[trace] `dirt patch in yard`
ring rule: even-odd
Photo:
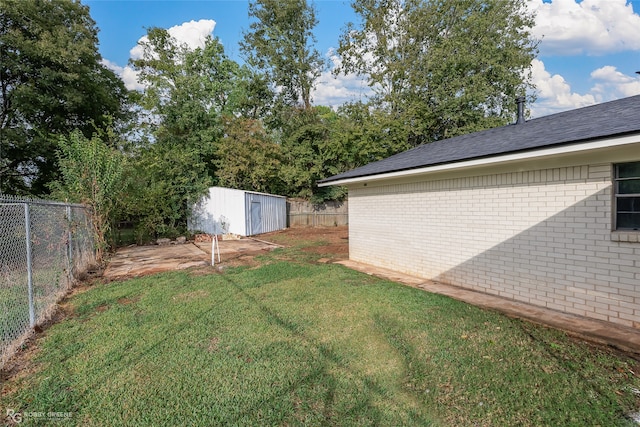
[[[348,226],[334,226],[332,227],[295,227],[259,235],[257,238],[283,245],[292,246],[304,242],[311,244],[315,242],[323,242],[329,244],[348,244]]]
[[[299,227],[276,231],[238,240],[224,241],[219,241],[220,249],[220,262],[218,262],[217,251],[215,260],[218,269],[241,266],[256,267],[262,262],[257,258],[272,250],[282,247],[288,248],[299,247],[301,251],[320,256],[319,262],[328,263],[348,259],[348,226],[339,226],[337,227]],[[204,242],[195,244],[211,257],[211,243]],[[201,269],[204,275],[210,270]]]
[[[340,242],[336,243],[331,243],[320,246],[311,247],[303,248],[303,251],[311,253],[319,254],[324,255],[332,255],[336,259],[344,259],[348,258],[348,244]]]
[[[307,227],[293,228],[265,234],[261,235],[260,239],[271,241],[288,247],[295,246],[301,246],[302,251],[323,256],[323,262],[333,262],[348,259],[348,252],[349,248],[348,239],[348,226],[338,226],[336,227]]]
[[[13,393],[19,388],[20,380],[36,373],[39,369],[31,360],[35,358],[39,353],[41,348],[38,344],[38,339],[32,334],[22,345],[15,355],[6,362],[0,373],[0,398]]]
[[[243,237],[237,240],[219,240],[214,259],[215,263],[214,267],[216,271],[229,267],[246,266],[256,266],[260,263],[255,258],[280,247],[280,245],[260,239]],[[210,266],[211,260],[212,242],[198,242],[194,244],[207,254],[208,263]]]

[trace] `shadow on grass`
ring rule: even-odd
[[[309,375],[302,377],[288,389],[274,394],[262,403],[279,400],[284,394],[290,394],[298,388],[319,383],[326,385],[327,389],[325,393],[323,409],[324,419],[322,425],[332,425],[341,420],[352,419],[353,421],[366,418],[368,423],[379,426],[384,420],[384,416],[374,403],[374,397],[388,401],[393,399],[392,395],[374,379],[352,370],[343,361],[342,357],[328,346],[314,339],[304,332],[304,328],[274,311],[246,292],[245,287],[232,280],[226,275],[221,278],[235,288],[263,314],[269,322],[281,328],[290,334],[315,348],[323,359],[322,365],[313,370]],[[334,406],[338,403],[335,399],[337,380],[334,373],[330,372],[334,365],[341,369],[349,372],[360,379],[368,392],[358,394],[357,399],[348,412],[339,411],[339,420],[335,418]],[[433,421],[414,411],[409,411],[408,416],[408,422],[413,425],[431,425]],[[234,424],[241,419],[243,415],[248,415],[254,412],[257,408],[246,408],[244,412],[235,418],[226,420],[229,424]],[[404,406],[404,402],[397,402],[398,406]]]
[[[306,425],[429,425],[437,422],[447,425],[577,425],[587,405],[609,414],[596,413],[591,424],[611,425],[620,420],[614,386],[609,391],[597,360],[578,353],[583,347],[567,347],[563,341],[550,342],[554,335],[532,326],[527,336],[520,331],[525,325],[510,322],[442,297],[426,298],[417,290],[375,281],[381,286],[352,286],[358,278],[374,285],[370,276],[350,274],[340,266],[301,265],[275,262],[255,269],[240,268],[205,276],[185,272],[170,273],[104,287],[75,301],[85,315],[70,319],[48,337],[41,362],[42,375],[25,383],[18,397],[11,396],[16,410],[75,412],[77,424],[131,425],[134,421],[141,424]],[[591,397],[590,393],[606,396],[604,407]],[[106,307],[93,314],[85,307],[98,305]],[[133,412],[118,413],[121,406],[128,406]]]

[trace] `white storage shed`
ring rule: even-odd
[[[286,198],[282,196],[220,187],[210,187],[208,196],[203,197],[193,208],[192,216],[188,223],[189,231],[200,231],[212,234],[221,234],[230,233],[243,236],[249,236],[279,230],[286,228]]]

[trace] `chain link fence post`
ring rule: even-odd
[[[35,311],[33,293],[33,266],[32,259],[31,236],[31,230],[30,209],[28,203],[24,203],[25,227],[26,256],[27,262],[28,299],[29,309],[29,324],[32,329],[35,325]]]
[[[60,298],[64,296],[76,277],[96,263],[94,241],[92,237],[91,215],[85,206],[51,201],[25,198],[0,194],[0,369],[7,359],[31,333],[33,327],[49,318]]]
[[[67,237],[67,266],[68,264],[67,274],[70,282],[74,278],[73,259],[73,244],[72,225],[73,223],[71,206],[66,206],[66,217],[68,226]]]

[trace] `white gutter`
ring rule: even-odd
[[[635,135],[627,136],[610,139],[602,139],[590,142],[582,143],[577,143],[543,149],[534,149],[516,153],[493,156],[484,158],[465,161],[447,163],[438,165],[399,171],[344,179],[318,184],[319,187],[323,187],[337,185],[345,185],[366,182],[371,182],[395,178],[401,178],[417,176],[434,172],[459,170],[481,166],[485,166],[493,164],[500,164],[566,154],[586,152],[587,151],[626,145],[640,142],[640,135]]]

